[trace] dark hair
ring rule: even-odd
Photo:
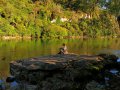
[[[67,44],[63,43],[63,47],[64,46]]]

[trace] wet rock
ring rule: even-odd
[[[110,78],[109,83],[108,81],[109,85],[108,90],[120,90],[120,75],[112,75]]]
[[[118,58],[117,56],[109,54],[100,54],[97,56],[99,56],[107,60],[108,61],[112,61],[116,62]]]
[[[89,82],[86,86],[86,90],[105,90],[105,86],[100,84],[99,83],[95,81],[93,81]]]
[[[66,54],[64,55],[54,55],[41,57],[26,59],[22,60],[14,61],[10,63],[10,71],[13,76],[15,76],[16,80],[20,83],[28,83],[28,85],[35,85],[38,89],[39,90],[67,90],[65,89],[72,90],[84,90],[84,87],[85,89],[87,83],[96,78],[101,77],[99,74],[104,67],[112,64],[117,60],[117,57],[113,55],[106,55],[104,54],[92,56],[80,55],[70,54]],[[102,78],[104,79],[103,75]],[[30,89],[33,90],[35,89]]]
[[[20,90],[38,90],[37,87],[38,89],[37,85],[32,85],[25,83],[21,83],[19,84]]]
[[[105,86],[109,86],[109,83],[108,83],[110,79],[109,77],[107,77],[103,78],[105,79]]]

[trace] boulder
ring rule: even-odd
[[[99,74],[106,65],[106,64],[108,65],[112,63],[113,65],[117,60],[115,59],[119,59],[116,56],[112,55],[103,55],[105,54],[97,55],[90,55],[92,56],[84,55],[66,54],[64,55],[54,55],[39,57],[26,59],[22,60],[12,61],[10,64],[10,71],[11,75],[15,76],[17,82],[22,83],[24,83],[23,84],[27,82],[28,86],[31,85],[35,85],[38,89],[39,90],[67,90],[65,89],[72,90],[84,90],[84,87],[85,89],[87,83],[96,78],[101,77]],[[103,76],[102,78],[104,78]],[[34,88],[33,90],[35,90]]]

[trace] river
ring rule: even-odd
[[[0,77],[7,77],[9,74],[9,63],[12,61],[21,59],[26,58],[36,57],[48,55],[52,55],[58,53],[59,49],[59,48],[63,43],[67,43],[66,44],[68,48],[68,52],[71,53],[73,53],[82,55],[84,54],[88,55],[95,54],[95,55],[101,53],[111,53],[116,55],[120,57],[120,39],[118,38],[102,38],[100,39],[90,38],[88,39],[66,39],[58,40],[60,39],[46,40],[37,39],[30,40],[32,39],[18,40],[13,39],[11,40],[0,40]]]

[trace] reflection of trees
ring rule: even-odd
[[[118,22],[120,28],[120,16],[118,16],[117,20]]]
[[[120,40],[113,38],[115,39],[110,38],[112,39],[106,39],[108,38],[104,39],[93,39],[79,40],[72,42],[74,43],[70,42],[69,41],[69,46],[70,44],[69,49],[71,49],[70,52],[72,52],[80,54],[95,54],[100,51],[106,49],[119,49],[120,42],[118,41]]]
[[[94,39],[73,39],[65,40],[67,39],[58,40],[60,39],[46,40],[15,40],[4,40],[0,41],[0,72],[4,72],[2,73],[6,76],[8,74],[9,68],[9,62],[12,60],[16,60],[26,58],[33,57],[37,57],[43,55],[45,55],[56,54],[63,43],[67,43],[66,44],[68,48],[68,50],[70,53],[83,54],[95,54],[100,51],[105,49],[112,50],[118,50],[120,49],[119,44],[120,46],[120,40],[118,38],[100,39],[96,39],[92,38]],[[5,60],[2,60],[3,57],[5,57]]]

